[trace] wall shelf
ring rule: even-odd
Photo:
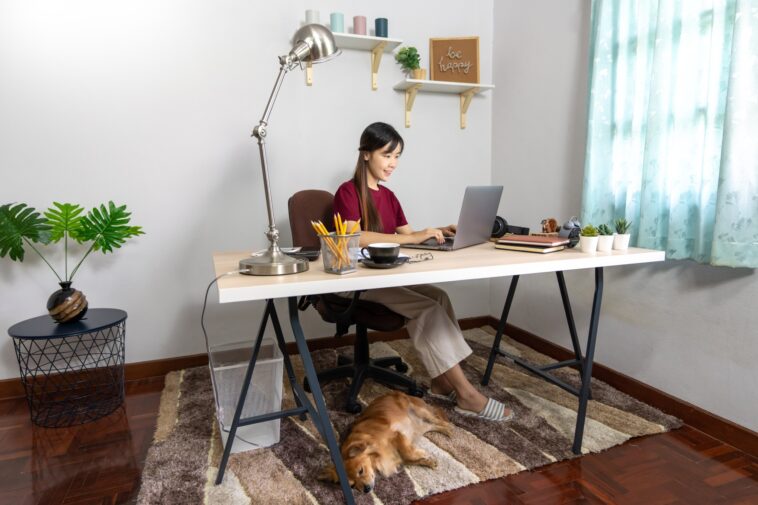
[[[405,92],[405,127],[410,128],[410,115],[412,110],[416,95],[419,91],[424,92],[456,94],[460,96],[460,129],[466,129],[466,114],[472,98],[475,94],[489,90],[494,89],[495,85],[489,84],[452,82],[409,79],[405,79],[394,86],[394,90]]]
[[[372,90],[376,90],[378,86],[377,81],[377,76],[383,53],[390,53],[402,43],[402,40],[379,37],[341,33],[333,33],[338,48],[343,50],[347,49],[365,51],[371,52],[371,86]]]

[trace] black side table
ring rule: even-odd
[[[89,422],[111,413],[124,402],[124,369],[126,312],[118,309],[90,309],[84,318],[74,323],[57,324],[49,315],[36,317],[14,325],[7,331],[13,340],[33,424],[46,427],[69,426]]]

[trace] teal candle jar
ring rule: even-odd
[[[375,34],[377,37],[381,37],[388,38],[388,22],[387,18],[375,18]]]
[[[330,28],[333,33],[344,33],[344,17],[343,13],[338,12],[334,12],[330,14]]]

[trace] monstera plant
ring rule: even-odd
[[[87,311],[86,297],[79,291],[71,288],[71,281],[86,258],[95,250],[106,254],[120,248],[129,238],[144,234],[141,227],[130,225],[130,215],[125,206],[117,206],[110,200],[107,206],[103,204],[84,214],[84,209],[78,204],[56,202],[42,214],[35,209],[23,203],[5,204],[0,207],[0,258],[7,256],[14,261],[23,262],[27,246],[39,255],[56,276],[61,288],[48,299],[48,312],[59,322],[71,322],[81,319]],[[63,241],[64,261],[63,277],[51,264],[42,252],[43,247]],[[71,241],[88,246],[74,267],[69,271],[69,245]]]

